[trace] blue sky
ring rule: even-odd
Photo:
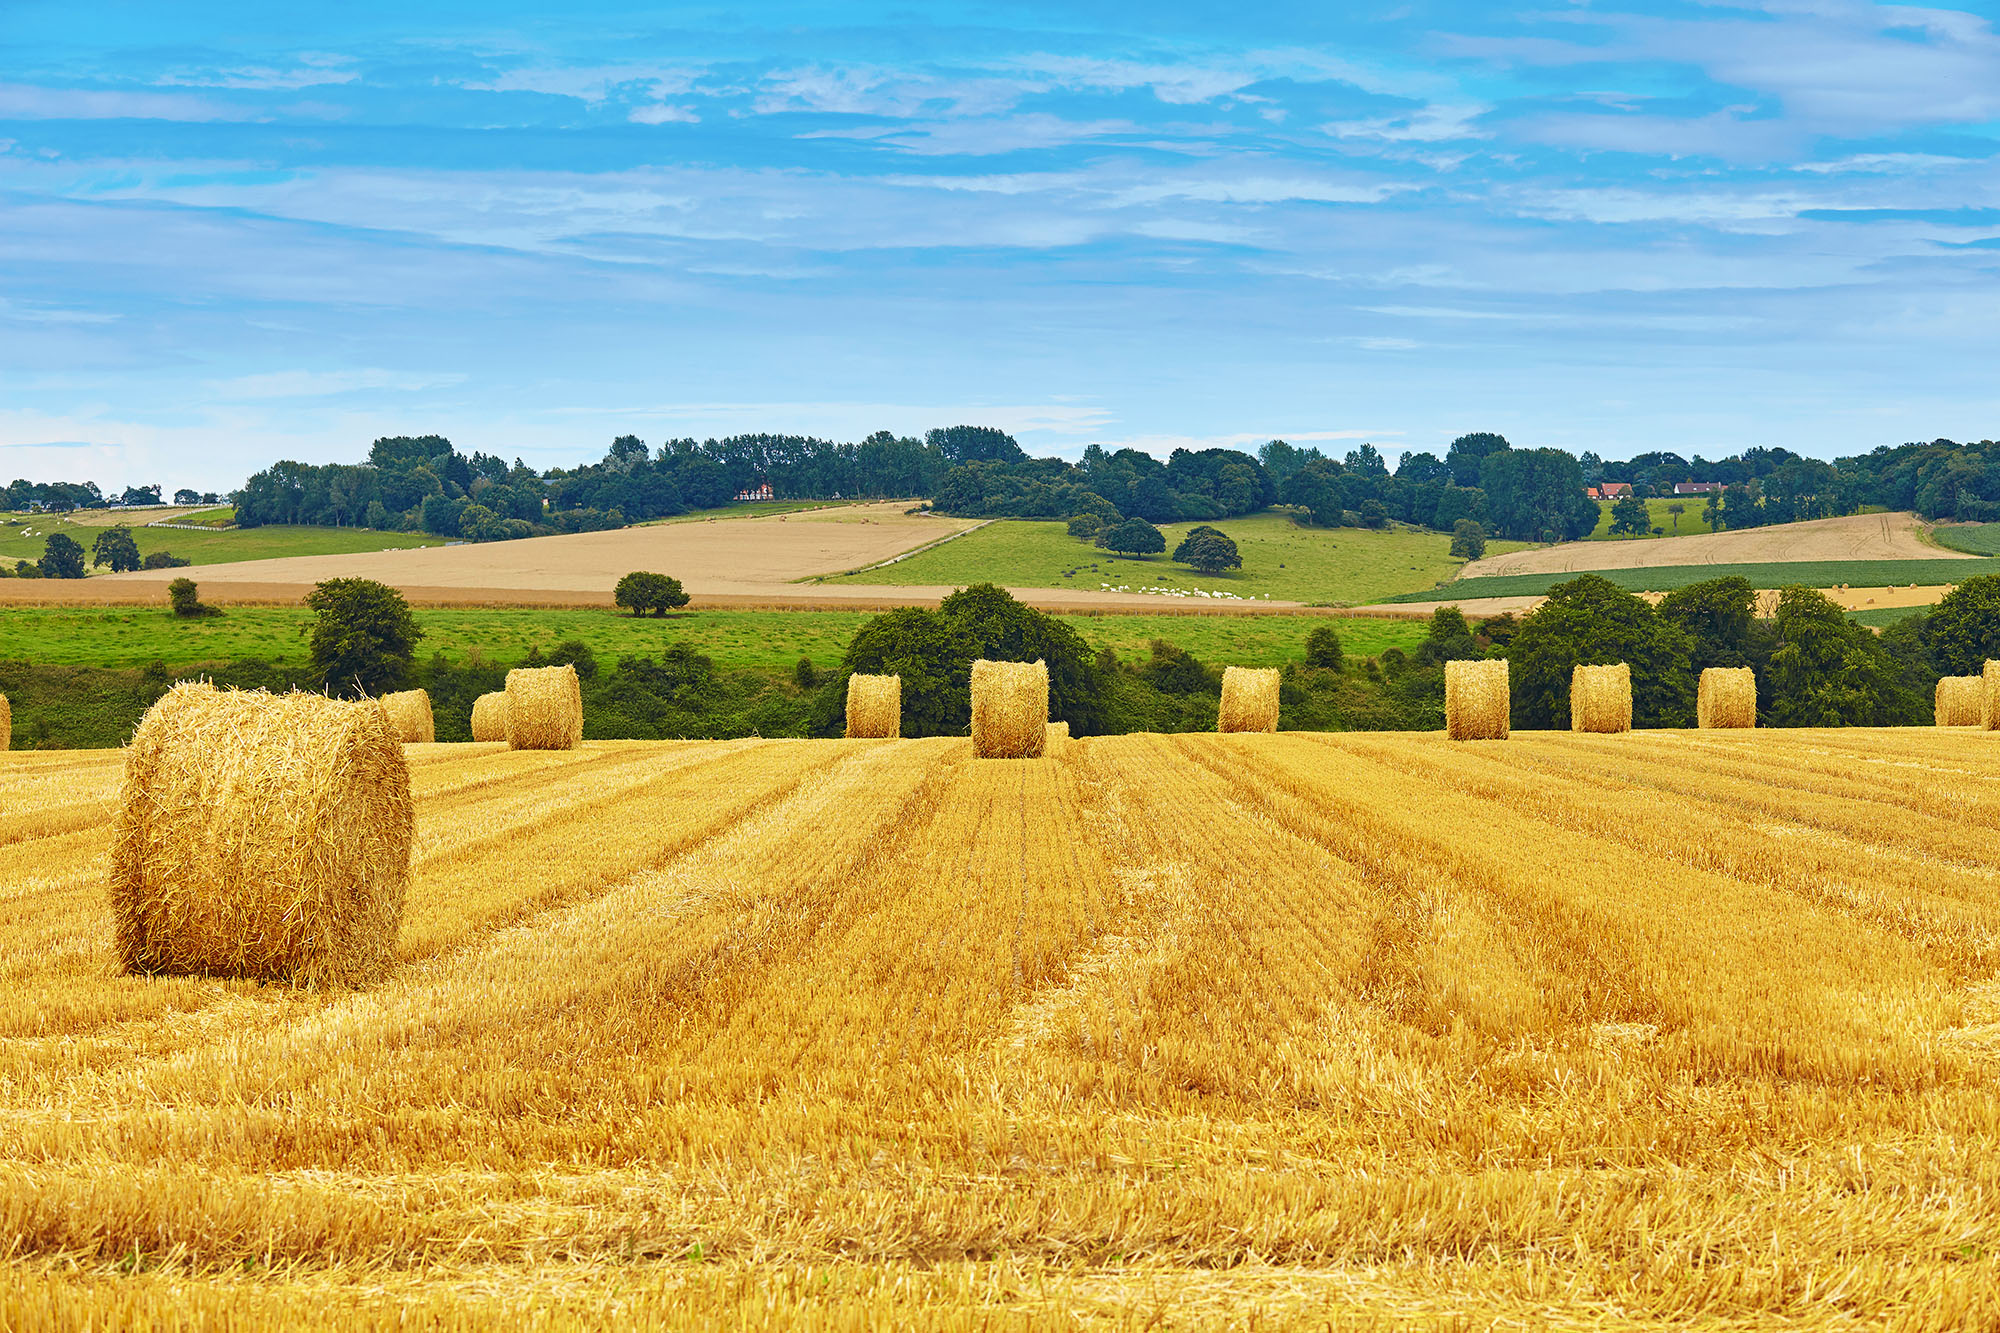
[[[1266,438],[1435,450],[1467,429],[1616,457],[1655,447],[1717,456],[1758,444],[1827,457],[1917,438],[2000,435],[2000,12],[1822,0],[1560,3],[1509,11],[1462,3],[630,6],[420,2],[282,6],[0,0],[0,475],[226,488],[273,458],[356,459],[377,434],[430,432],[545,468],[599,457],[610,439],[775,430],[843,438],[962,422],[1005,425],[1033,451],[1075,455],[1087,444],[1254,446]]]

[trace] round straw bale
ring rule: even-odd
[[[1054,755],[1062,752],[1071,739],[1070,727],[1066,720],[1047,724],[1044,746],[1045,754]]]
[[[573,665],[509,670],[506,680],[506,702],[505,717],[508,743],[512,749],[568,750],[581,744],[583,724],[580,684]]]
[[[411,783],[401,743],[376,701],[342,702],[311,694],[220,691],[200,682],[172,688],[143,718],[127,752],[122,802],[112,854],[110,889],[123,965],[133,973],[188,973],[289,981],[313,985],[354,985],[379,977],[390,963],[408,880],[412,825]]]
[[[507,696],[504,690],[482,694],[475,700],[471,715],[471,734],[475,742],[507,741],[506,713]]]
[[[1031,663],[989,661],[981,658],[971,668],[971,730],[976,756],[983,758],[1033,758],[1042,755],[1047,737],[1049,687],[1047,667],[1041,659]]]
[[[899,675],[854,674],[849,677],[846,701],[846,735],[850,738],[895,738],[900,736],[901,718],[901,683]]]
[[[1445,704],[1448,736],[1455,740],[1505,739],[1509,736],[1510,700],[1508,665],[1506,659],[1464,659],[1446,662],[1445,667]]]
[[[1982,673],[1981,714],[1980,725],[1987,730],[2000,729],[2000,660],[1986,659]]]
[[[378,701],[389,720],[393,729],[405,743],[433,743],[435,739],[434,719],[427,691],[418,689],[383,695]]]
[[[4,694],[0,694],[0,753],[9,750],[11,743],[11,709],[8,699]]]
[[[1230,666],[1224,669],[1218,718],[1218,732],[1275,732],[1278,725],[1281,672],[1275,668],[1246,668]]]
[[[1747,729],[1756,727],[1756,687],[1754,671],[1750,667],[1733,668],[1711,667],[1703,670],[1698,683],[1697,715],[1698,727],[1702,729]]]
[[[1571,707],[1571,730],[1579,732],[1608,733],[1626,732],[1631,729],[1632,703],[1629,664],[1620,663],[1609,665],[1578,665],[1573,670],[1570,699]]]
[[[1934,725],[1941,727],[1982,725],[1985,682],[1981,676],[1943,677],[1937,683],[1934,699]]]

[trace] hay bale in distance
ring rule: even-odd
[[[1983,664],[1980,725],[1989,731],[2000,729],[2000,660],[1989,659]]]
[[[1463,659],[1445,663],[1445,702],[1448,736],[1455,740],[1507,739],[1509,732],[1511,702],[1507,661],[1503,659]]]
[[[1573,669],[1571,691],[1571,729],[1576,732],[1617,733],[1631,730],[1632,702],[1629,664],[1620,663],[1609,665],[1578,665]]]
[[[127,752],[123,797],[113,848],[110,887],[120,953],[128,972],[229,976],[325,985],[357,985],[378,977],[390,966],[408,879],[413,817],[409,774],[398,735],[376,701],[341,702],[317,695],[227,691],[191,682],[174,687],[144,716]]]
[[[1698,683],[1697,715],[1698,727],[1702,729],[1750,729],[1756,727],[1756,688],[1754,671],[1750,667],[1734,668],[1711,667],[1703,670]]]
[[[1985,683],[1981,676],[1943,677],[1938,681],[1934,698],[1934,726],[1983,726]]]
[[[896,738],[900,736],[901,716],[901,684],[899,675],[854,674],[849,677],[846,702],[846,736],[850,738]]]
[[[1041,756],[1046,745],[1049,701],[1048,673],[1045,662],[999,662],[980,659],[971,668],[971,730],[976,756],[983,758],[1033,758]]]
[[[1065,720],[1047,724],[1044,746],[1044,753],[1051,756],[1061,753],[1067,746],[1071,739],[1070,726]]]
[[[471,715],[471,734],[475,742],[507,741],[506,714],[507,695],[504,690],[482,694],[475,700]]]
[[[1224,670],[1218,718],[1218,732],[1276,732],[1278,724],[1281,672],[1275,668],[1246,668],[1230,666]]]
[[[561,750],[575,749],[581,742],[583,725],[580,683],[573,666],[567,664],[553,667],[510,669],[506,679],[505,735],[512,749]]]
[[[405,743],[433,743],[435,739],[434,717],[427,692],[421,689],[385,694],[378,701],[395,731]]]

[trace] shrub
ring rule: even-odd
[[[330,691],[379,695],[402,683],[411,670],[416,642],[425,636],[416,624],[406,600],[399,592],[378,582],[357,577],[322,581],[306,596],[305,603],[316,615],[310,630],[310,654],[314,670]]]
[[[1165,551],[1165,537],[1156,527],[1142,519],[1132,518],[1107,529],[1098,535],[1096,545],[1117,553],[1141,557]]]
[[[191,564],[191,560],[175,556],[170,551],[160,550],[147,554],[143,559],[140,567],[145,570],[155,570],[171,568],[186,567]]]
[[[659,573],[636,571],[621,577],[614,591],[614,601],[617,606],[631,610],[635,616],[649,613],[656,617],[663,616],[667,610],[685,606],[690,599],[679,580]]]
[[[1344,649],[1337,633],[1331,625],[1319,625],[1308,633],[1305,643],[1305,655],[1307,664],[1314,667],[1337,670],[1341,668],[1344,660]]]
[[[1173,560],[1212,574],[1230,568],[1240,568],[1242,563],[1237,546],[1226,534],[1206,525],[1200,525],[1189,532],[1178,545],[1172,555]]]
[[[1484,558],[1487,539],[1483,526],[1474,519],[1462,518],[1454,522],[1452,539],[1449,554],[1454,558],[1461,558],[1469,561]]]
[[[217,614],[216,608],[206,606],[198,600],[198,586],[193,580],[183,577],[170,582],[167,589],[171,609],[176,616],[193,617]]]

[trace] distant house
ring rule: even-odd
[[[1594,486],[1586,487],[1587,495],[1594,500],[1605,500],[1614,499],[1630,494],[1632,489],[1630,483],[1604,482]]]
[[[763,482],[739,491],[734,498],[738,502],[769,501],[776,499],[773,490],[768,482]]]
[[[1682,482],[1675,485],[1674,491],[1675,495],[1684,495],[1718,493],[1725,490],[1727,484],[1719,482]]]

